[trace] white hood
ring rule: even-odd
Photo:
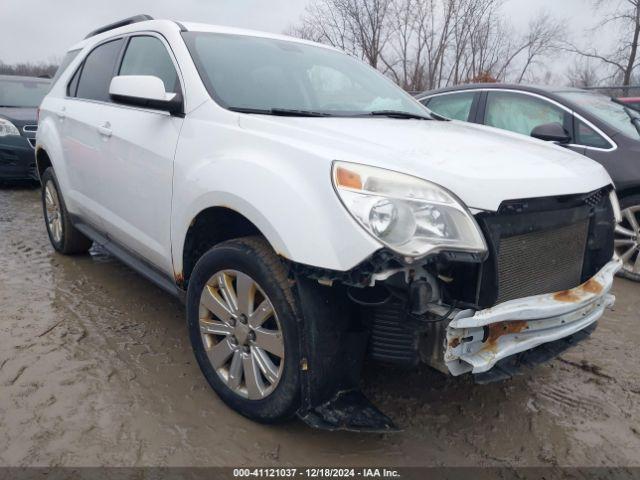
[[[467,123],[379,118],[315,118],[248,116],[242,115],[241,127],[258,131],[279,141],[286,139],[291,145],[330,160],[340,160],[378,166],[423,178],[447,188],[464,201],[469,208],[496,211],[503,200],[553,196],[590,192],[613,182],[601,165],[581,155],[549,143],[496,129]]]

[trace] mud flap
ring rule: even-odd
[[[302,394],[302,405],[297,415],[306,423],[315,428],[330,430],[343,430],[365,432],[385,432],[397,430],[391,419],[379,411],[360,391],[359,386],[367,341],[367,331],[355,322],[354,308],[342,286],[328,287],[298,275],[295,289],[301,309],[300,337]]]
[[[299,414],[300,418],[307,424],[315,428],[332,431],[340,430],[360,432],[383,433],[398,431],[392,420],[375,407],[359,390],[340,392],[331,400],[304,413]]]

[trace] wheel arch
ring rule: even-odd
[[[36,153],[36,165],[39,178],[42,179],[42,176],[46,170],[48,168],[53,166],[52,162],[47,152],[43,147],[39,147]]]
[[[195,265],[204,253],[218,244],[232,239],[256,235],[263,237],[278,255],[282,255],[282,253],[256,224],[256,223],[240,212],[227,206],[213,206],[202,209],[194,216],[190,222],[183,239],[181,254],[181,270],[175,274],[176,283],[181,288],[186,289]]]

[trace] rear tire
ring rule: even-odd
[[[190,278],[187,295],[187,316],[190,338],[197,361],[208,383],[228,406],[250,419],[264,423],[282,422],[293,416],[300,407],[301,389],[299,367],[300,359],[297,309],[285,267],[264,239],[257,237],[246,237],[221,243],[204,254],[197,263]]]
[[[620,205],[623,215],[623,220],[616,234],[616,253],[623,261],[623,267],[618,274],[619,276],[636,282],[640,282],[640,195],[632,195],[620,198]]]
[[[71,221],[54,172],[53,168],[50,167],[46,169],[41,178],[42,188],[42,204],[45,223],[50,241],[55,250],[60,253],[67,255],[80,254],[86,253],[92,247],[92,241],[75,228]]]

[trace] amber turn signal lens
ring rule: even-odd
[[[336,171],[336,182],[339,187],[352,188],[350,189],[362,190],[362,181],[360,175],[343,167],[338,167]]]

